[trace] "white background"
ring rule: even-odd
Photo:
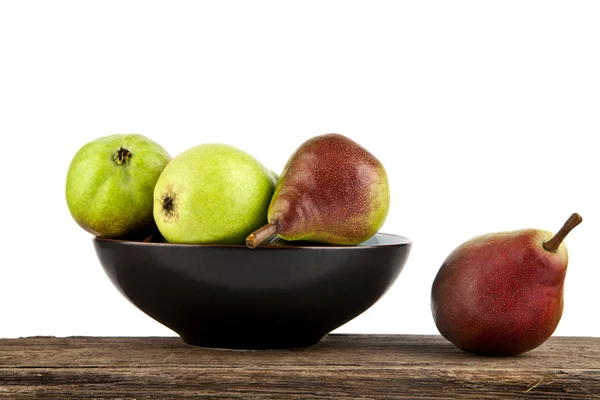
[[[401,277],[381,301],[337,332],[437,334],[429,306],[430,285],[443,260],[455,246],[480,233],[533,227],[555,231],[572,212],[579,212],[585,220],[566,240],[570,258],[565,293],[565,312],[555,335],[600,336],[597,314],[600,303],[598,151],[595,138],[600,130],[600,3],[591,1],[438,1],[391,2],[373,1],[232,2],[66,1],[1,1],[0,6],[0,124],[2,173],[0,183],[0,337],[43,335],[175,335],[135,308],[114,289],[95,257],[91,236],[73,223],[65,203],[64,188],[67,167],[73,155],[85,142],[112,133],[140,132],[160,143],[174,156],[189,147],[206,142],[230,143],[250,153],[278,173],[294,149],[311,136],[331,132],[343,133],[366,147],[385,164],[391,184],[392,207],[382,231],[408,236],[415,245]]]

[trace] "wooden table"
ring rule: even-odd
[[[537,349],[518,357],[506,358],[481,357],[461,352],[439,336],[371,335],[331,335],[311,348],[282,351],[235,351],[198,348],[186,345],[178,337],[122,338],[71,337],[67,338],[40,337],[0,340],[0,398],[53,398],[68,399],[117,398],[155,399],[172,398],[263,399],[533,399],[600,399],[600,338],[576,338],[554,337]]]

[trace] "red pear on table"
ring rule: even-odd
[[[561,318],[563,310],[563,291],[568,262],[567,249],[563,241],[569,232],[583,220],[578,214],[573,214],[556,234],[538,229],[528,229],[487,234],[476,237],[457,247],[446,259],[434,279],[431,295],[431,306],[434,320],[440,334],[462,350],[479,354],[503,356],[513,356],[529,351],[543,344],[554,332]]]

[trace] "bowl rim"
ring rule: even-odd
[[[260,246],[254,249],[248,248],[245,244],[241,245],[225,244],[197,244],[175,243],[160,243],[143,241],[139,241],[128,239],[106,238],[98,236],[94,236],[93,240],[98,242],[119,243],[129,245],[135,245],[147,247],[168,247],[173,248],[178,247],[217,248],[245,248],[249,250],[272,249],[318,249],[323,250],[348,249],[364,249],[412,245],[412,240],[404,236],[388,233],[378,232],[372,236],[379,235],[391,237],[398,239],[398,242],[390,243],[367,244],[351,245],[295,245],[286,243],[284,246],[280,245],[270,245]]]

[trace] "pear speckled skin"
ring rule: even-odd
[[[249,154],[237,148],[225,144],[209,143],[193,147],[176,156],[163,171],[156,184],[154,195],[154,218],[161,233],[168,242],[187,244],[243,244],[246,236],[265,222],[268,206],[275,187],[276,174],[268,170],[257,160]]]
[[[99,138],[88,143],[79,150],[71,161],[67,174],[66,187],[66,198],[68,207],[72,216],[77,223],[88,232],[101,237],[117,238],[154,227],[153,214],[153,196],[154,186],[161,172],[171,159],[167,151],[159,145],[145,136],[137,134],[116,134]],[[128,150],[126,157],[119,163],[115,158],[120,149]]]
[[[383,224],[387,216],[390,202],[390,194],[386,172],[380,161],[364,148],[350,139],[340,134],[326,134],[311,138],[300,146],[289,159],[281,175],[270,205],[268,215],[268,222],[276,225],[278,235],[285,240],[300,240],[342,245],[355,245],[363,242],[375,234]]]
[[[515,355],[537,348],[551,336],[561,319],[563,307],[563,290],[568,261],[567,249],[562,242],[556,252],[546,251],[543,246],[554,235],[550,232],[534,229],[518,230],[479,236],[461,245],[450,254],[441,267],[432,285],[432,312],[437,327],[442,335],[462,350],[480,354],[507,356]]]

